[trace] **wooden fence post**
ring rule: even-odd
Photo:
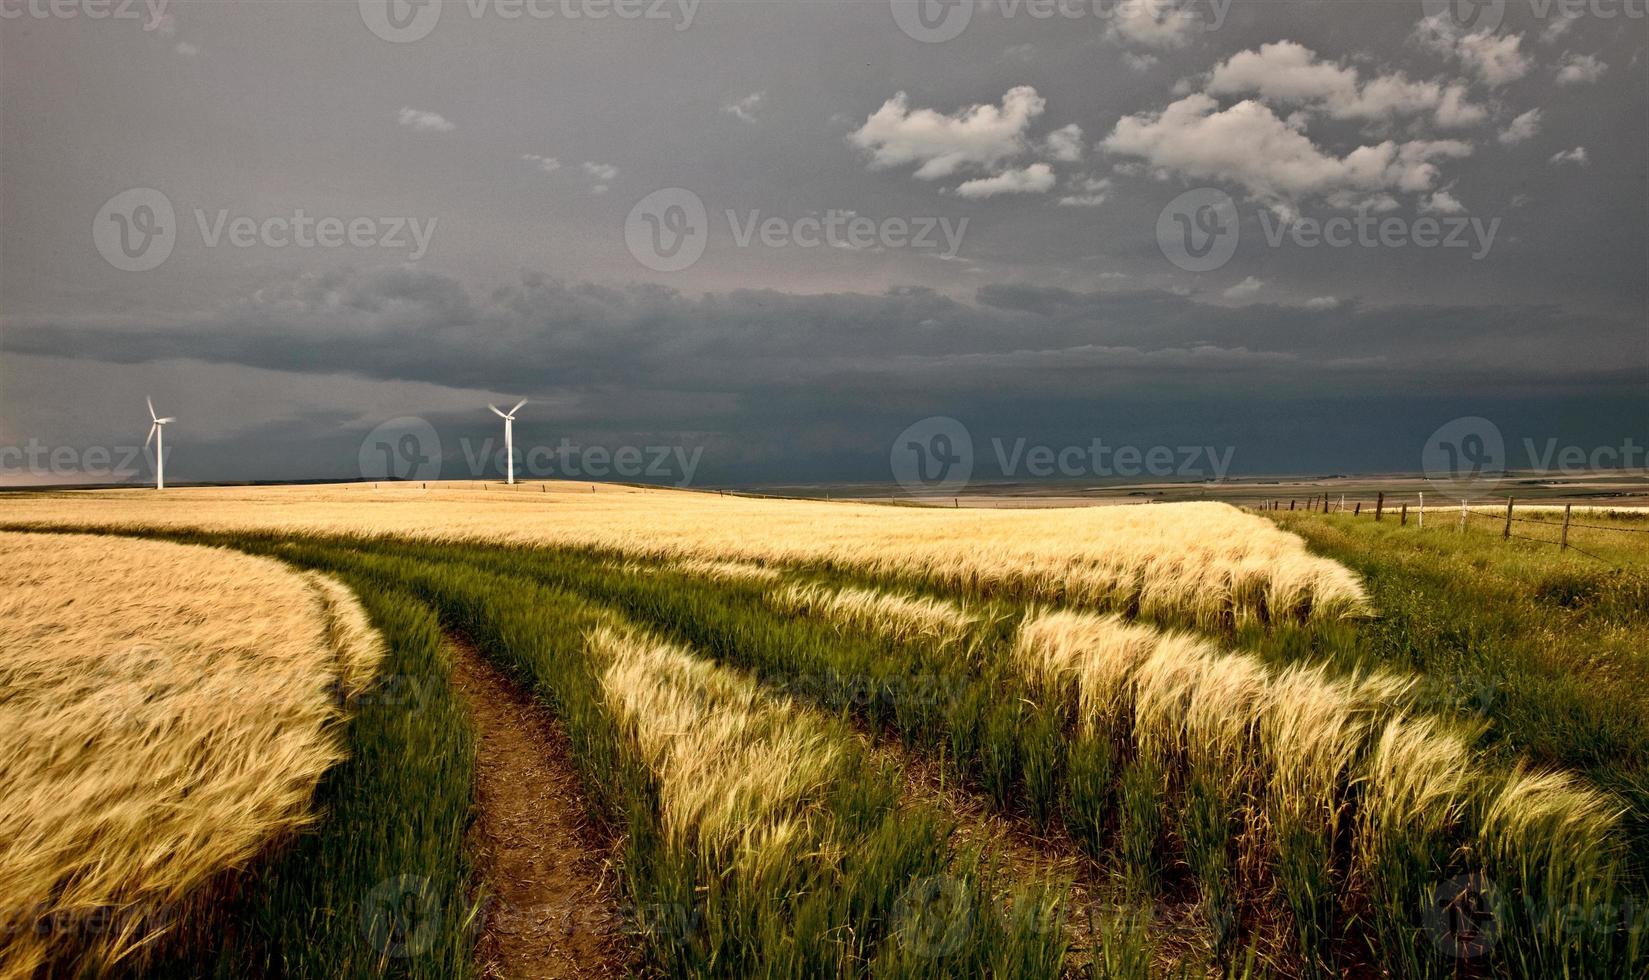
[[[1408,510],[1408,505],[1405,501],[1401,506],[1400,515],[1400,526],[1406,526]]]
[[[1354,513],[1354,517],[1360,516],[1361,502],[1359,501],[1355,504]]]
[[[1507,504],[1503,533],[1503,539],[1509,540],[1511,533],[1511,528],[1513,517],[1514,498],[1509,496]]]
[[[1423,528],[1424,524],[1424,515],[1425,511],[1424,504],[1424,497],[1423,493],[1419,493],[1418,520],[1418,527]]]
[[[1459,532],[1464,533],[1467,527],[1468,513],[1468,505],[1466,500],[1462,498],[1459,523]]]
[[[1377,497],[1375,511],[1375,519],[1377,522],[1382,520],[1383,516],[1383,492],[1378,492]]]
[[[1291,498],[1289,510],[1291,512],[1295,510],[1295,505],[1296,501]]]
[[[1572,504],[1566,504],[1560,542],[1560,550],[1566,550],[1572,508]]]

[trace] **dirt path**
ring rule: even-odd
[[[470,644],[450,639],[454,686],[469,707],[477,734],[476,776],[479,811],[469,837],[485,899],[476,963],[483,977],[501,980],[551,980],[623,976],[630,954],[604,844],[589,824],[580,782],[567,752],[566,737],[558,722],[537,702],[490,664]]]
[[[1143,911],[1128,898],[1122,882],[1083,854],[1076,842],[1061,830],[1041,831],[1030,819],[998,813],[978,794],[942,777],[943,766],[927,755],[907,750],[895,739],[873,739],[861,728],[870,750],[894,762],[904,772],[906,801],[932,806],[956,817],[958,840],[986,848],[1002,860],[1011,880],[1063,879],[1071,883],[1064,900],[1065,924],[1071,947],[1066,970],[1067,976],[1088,976],[1086,964],[1099,940],[1098,922],[1120,915],[1146,915],[1155,953],[1154,975],[1197,976],[1181,962],[1207,962],[1212,952],[1211,932],[1193,903],[1156,901]]]

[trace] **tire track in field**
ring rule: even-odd
[[[955,818],[958,842],[982,847],[1001,861],[1011,880],[1064,879],[1070,884],[1063,898],[1064,925],[1070,944],[1065,973],[1066,977],[1089,977],[1086,963],[1100,941],[1098,922],[1120,915],[1138,916],[1138,898],[1130,899],[1120,879],[1083,852],[1074,840],[1056,826],[1043,830],[1027,817],[1003,813],[977,792],[959,785],[954,776],[947,778],[942,764],[925,753],[907,748],[896,737],[878,738],[856,725],[871,751],[890,761],[904,774],[906,803],[930,806]],[[1220,975],[1211,965],[1200,972],[1189,964],[1210,962],[1213,946],[1210,927],[1192,901],[1166,901],[1154,897],[1148,902],[1149,926],[1154,952],[1153,975],[1188,977]]]
[[[469,643],[449,637],[454,686],[470,712],[477,736],[476,784],[477,812],[466,841],[475,860],[482,902],[476,956],[480,976],[500,980],[621,977],[635,958],[606,858],[609,849],[589,821],[579,776],[569,756],[564,730],[540,703],[491,664]]]

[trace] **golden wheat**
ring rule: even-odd
[[[900,641],[922,638],[941,644],[961,641],[986,618],[957,603],[931,598],[922,598],[857,587],[837,588],[811,583],[793,585],[770,593],[769,600],[776,608],[797,616],[816,616],[852,628],[879,633]]]
[[[0,521],[32,525],[145,527],[294,533],[383,534],[429,539],[601,547],[646,557],[770,563],[810,563],[885,575],[919,577],[943,586],[992,591],[1207,625],[1250,619],[1327,619],[1365,614],[1369,607],[1360,581],[1342,565],[1309,554],[1300,538],[1259,517],[1218,502],[1032,510],[958,510],[814,501],[770,500],[678,491],[546,483],[484,490],[474,483],[423,490],[419,485],[188,489],[164,491],[89,491],[7,497]]]
[[[753,680],[641,632],[602,627],[591,632],[586,642],[588,652],[607,663],[601,679],[605,695],[657,783],[664,834],[669,845],[701,854],[731,857],[741,868],[756,869],[772,854],[793,853],[790,842],[805,829],[826,788],[838,778],[841,765],[840,743],[826,732],[817,719],[785,700],[765,696]]]
[[[319,575],[301,576],[273,561],[217,549],[129,539],[0,533],[0,815],[0,913],[8,932],[0,949],[0,977],[26,977],[61,959],[68,973],[107,966],[158,935],[175,911],[218,873],[244,864],[276,836],[304,824],[316,780],[340,755],[332,724],[339,717],[340,697],[369,681],[383,648],[348,589]]]

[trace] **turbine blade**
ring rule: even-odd
[[[513,417],[520,408],[527,403],[527,399],[521,399],[509,412],[509,416]]]
[[[151,397],[146,396],[146,401],[152,420],[157,418]]]
[[[176,421],[176,417],[167,417],[155,420],[157,425],[162,425]]]
[[[494,405],[489,403],[488,408],[494,413],[503,419],[508,417]]]
[[[144,445],[144,449],[147,450],[152,442],[154,438],[156,431],[159,427],[159,423],[157,422],[152,425]]]

